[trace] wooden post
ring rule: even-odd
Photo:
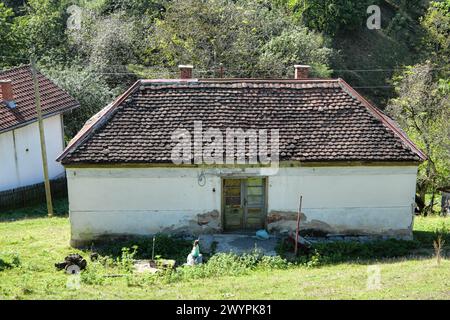
[[[152,261],[154,261],[154,257],[155,243],[156,239],[154,235],[153,237],[152,252]]]
[[[33,56],[31,59],[31,67],[34,86],[35,96],[36,109],[38,122],[41,146],[41,152],[43,167],[44,181],[46,197],[48,216],[51,217],[53,216],[53,209],[50,183],[48,173],[48,168],[46,147],[45,140],[43,120],[41,105],[40,95],[39,90],[39,84],[37,78],[35,64],[35,60]]]
[[[302,195],[300,195],[299,207],[298,211],[297,222],[296,230],[295,245],[295,255],[297,255],[298,251],[298,241],[299,235],[300,221],[302,205]]]

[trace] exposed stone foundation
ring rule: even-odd
[[[333,224],[332,225],[323,221],[313,219],[309,220],[305,213],[300,213],[300,235],[318,241],[363,241],[381,240],[393,238],[397,239],[412,240],[412,227],[405,229],[371,230],[349,226]],[[286,234],[290,234],[296,231],[297,217],[297,212],[283,211],[270,211],[267,217],[267,229],[270,233],[282,235]]]
[[[71,239],[70,243],[72,247],[83,247],[91,245],[93,243],[108,243],[106,242],[125,240],[134,237],[149,237],[157,233],[161,233],[179,236],[197,236],[203,234],[221,233],[222,231],[221,221],[219,211],[214,210],[209,212],[200,213],[189,218],[183,219],[177,223],[154,231],[144,235],[142,234],[134,234],[103,231],[97,232],[93,230],[79,234]]]
[[[214,210],[209,212],[198,214],[191,219],[184,221],[180,221],[179,224],[164,228],[161,232],[166,233],[178,235],[192,235],[207,234],[221,232],[222,230],[219,211]]]

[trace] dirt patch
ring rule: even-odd
[[[268,224],[284,220],[295,221],[297,220],[298,213],[297,212],[285,211],[272,211],[268,214],[267,218],[267,222]],[[304,220],[308,219],[304,213],[300,213],[300,219],[304,221]]]
[[[220,232],[221,230],[220,213],[216,210],[198,214],[189,219],[184,220],[180,221],[177,225],[173,225],[162,230],[162,233],[174,234],[193,235],[197,235],[207,233],[213,233]]]
[[[198,225],[202,226],[207,225],[211,223],[215,224],[216,223],[219,221],[219,212],[216,210],[205,213],[197,215],[197,221]]]

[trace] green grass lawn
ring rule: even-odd
[[[122,276],[110,276],[123,273],[120,268],[113,266],[106,266],[88,261],[88,270],[84,272],[78,289],[68,288],[67,284],[73,277],[55,269],[54,263],[62,261],[67,254],[77,252],[88,258],[90,252],[73,249],[69,245],[70,228],[68,218],[63,216],[51,218],[43,217],[36,214],[14,215],[15,221],[9,221],[3,217],[0,223],[0,300],[5,299],[450,299],[450,260],[444,259],[439,267],[431,255],[433,231],[443,223],[450,227],[450,218],[429,217],[415,219],[415,231],[419,236],[424,250],[419,257],[417,254],[401,258],[339,263],[315,267],[293,266],[286,269],[255,270],[239,276],[216,276],[199,279],[172,281],[155,281],[153,276],[129,273]],[[380,271],[380,287],[368,289],[368,266],[377,265]]]

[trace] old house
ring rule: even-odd
[[[192,67],[183,65],[179,80],[140,80],[113,102],[89,120],[59,158],[67,170],[72,233],[71,238],[74,245],[106,236],[121,235],[146,235],[160,232],[177,233],[184,232],[198,234],[211,232],[248,231],[266,228],[271,232],[285,232],[295,228],[299,197],[303,196],[301,228],[305,230],[318,230],[325,233],[377,235],[407,238],[412,237],[413,207],[418,163],[426,158],[391,119],[371,104],[341,79],[307,79],[308,66],[296,66],[295,78],[290,80],[236,79],[191,79]],[[273,135],[278,132],[278,149],[272,149],[275,139],[270,141],[270,152],[278,150],[278,164],[230,164],[226,162],[196,161],[199,149],[207,150],[215,142],[225,142],[225,133],[230,129],[260,133],[257,138],[247,137],[244,142],[246,156],[255,142],[269,141],[262,133]],[[211,153],[215,159],[227,151],[220,147]],[[177,142],[181,131],[188,138],[181,144]],[[181,162],[173,157],[184,150]],[[200,146],[194,140],[200,134]],[[230,159],[238,159],[237,150]]]
[[[0,72],[0,191],[8,190],[43,182],[43,169],[36,109],[35,104],[34,85],[30,66],[24,66]],[[49,175],[52,180],[64,174],[64,167],[55,160],[65,147],[63,125],[63,118],[62,113],[71,110],[79,105],[77,101],[39,72],[37,76],[40,89],[47,151]]]

